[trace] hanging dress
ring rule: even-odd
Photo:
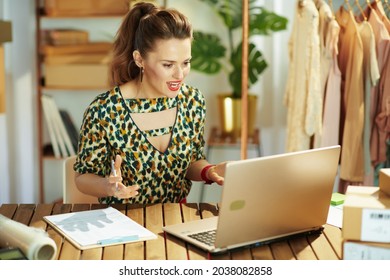
[[[346,181],[353,182],[362,182],[364,178],[363,136],[364,120],[363,61],[363,46],[356,21],[352,12],[346,11],[342,5],[336,14],[336,19],[340,26],[339,49],[339,64],[342,75],[342,88],[340,128],[342,148],[340,166],[340,178]]]
[[[287,108],[287,135],[286,150],[290,152],[309,149],[312,136],[321,129],[323,103],[320,88],[321,79],[320,72],[320,47],[318,29],[319,20],[318,11],[313,1],[304,1],[304,5],[300,5],[297,1],[292,33],[289,42],[289,65],[286,89],[284,100],[284,104]]]

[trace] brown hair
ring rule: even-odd
[[[155,45],[156,40],[163,39],[165,40],[174,38],[177,39],[183,39],[192,38],[192,26],[186,17],[175,9],[161,9],[150,3],[141,2],[134,5],[125,17],[117,33],[113,46],[113,55],[110,70],[110,82],[112,86],[123,84],[138,77],[140,73],[140,69],[135,63],[133,57],[133,53],[136,49],[140,52],[141,56],[146,57],[148,52],[152,51]]]

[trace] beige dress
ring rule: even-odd
[[[320,51],[320,73],[321,79],[320,90],[323,101],[323,106],[325,103],[325,97],[326,85],[330,71],[331,66],[332,62],[332,46],[329,46],[329,40],[328,38],[330,34],[329,25],[331,22],[333,17],[331,8],[329,6],[325,1],[321,0],[314,1],[318,10],[319,16],[319,27]],[[314,137],[313,148],[321,147],[321,141],[323,134],[323,119],[322,121],[321,129],[315,133]]]
[[[289,68],[284,103],[287,108],[287,132],[286,151],[296,151],[309,149],[312,136],[321,129],[322,115],[322,104],[320,66],[320,46],[318,30],[319,18],[317,9],[313,1],[304,1],[305,5],[299,6],[298,0],[297,3],[292,32],[289,42]]]

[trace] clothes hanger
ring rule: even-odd
[[[372,10],[373,8],[371,5],[370,0],[366,0],[366,3],[368,7]]]
[[[384,6],[388,13],[389,11],[390,13],[390,7],[388,1],[389,0],[384,0],[384,4],[386,4]],[[378,1],[380,0],[376,0]]]
[[[333,18],[334,17],[334,13],[333,2],[332,0],[328,0],[328,3],[332,13]]]
[[[344,0],[344,2],[347,6],[347,8],[349,12],[353,12],[352,9],[352,8],[348,0]]]
[[[384,0],[384,8],[386,12],[388,18],[390,18],[390,6],[388,2],[388,0]]]
[[[361,6],[359,2],[359,0],[355,0],[355,4],[356,4],[360,12],[364,19],[364,21],[367,21],[367,18],[364,12],[364,11]]]
[[[299,7],[301,8],[305,6],[306,4],[306,0],[299,0],[298,3],[299,3]]]

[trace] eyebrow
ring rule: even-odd
[[[173,60],[162,59],[161,62],[175,63],[177,61]],[[186,59],[185,58],[184,62],[187,61],[191,60],[193,58],[191,57]]]

